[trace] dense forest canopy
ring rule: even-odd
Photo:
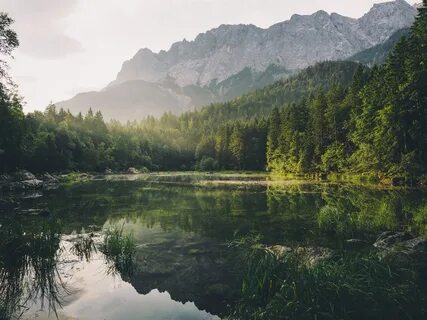
[[[211,105],[179,116],[164,114],[160,119],[148,118],[144,121],[124,124],[104,121],[101,113],[89,111],[86,115],[75,115],[51,105],[43,112],[36,112],[24,115],[21,101],[5,83],[0,86],[0,171],[11,171],[21,168],[37,171],[63,171],[78,170],[101,171],[107,168],[121,170],[131,167],[145,167],[151,170],[217,170],[228,169],[251,170],[270,170],[280,174],[333,173],[371,174],[389,178],[398,177],[409,181],[427,173],[427,19],[426,8],[420,8],[418,17],[408,36],[400,41],[383,64],[369,69],[353,62],[322,62],[294,76],[225,103]],[[1,53],[8,56],[18,44],[17,36],[10,28],[12,21],[5,13],[0,16]],[[5,79],[4,65],[2,61],[1,77]]]

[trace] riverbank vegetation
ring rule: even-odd
[[[280,251],[262,246],[257,238],[250,237],[233,243],[242,249],[241,256],[244,268],[244,274],[242,282],[242,296],[232,311],[230,319],[378,319],[422,319],[426,314],[426,288],[410,261],[397,261],[391,257],[385,258],[374,253],[366,254],[347,254],[337,253],[326,255],[318,250],[284,248]]]

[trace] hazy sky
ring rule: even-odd
[[[289,19],[293,13],[310,14],[320,9],[353,17],[359,17],[369,10],[372,4],[385,1],[367,0],[348,1],[338,0],[306,0],[302,1],[290,0],[0,0],[0,11],[7,11],[15,20],[14,28],[18,33],[21,43],[20,48],[15,52],[10,71],[26,102],[25,111],[40,110],[44,109],[48,103],[67,99],[79,92],[100,89],[114,79],[123,62],[133,56],[139,48],[146,47],[156,51],[169,48],[172,43],[183,39],[192,40],[199,33],[224,24],[250,23],[262,27],[267,27],[275,23]],[[408,1],[413,4],[418,1]]]

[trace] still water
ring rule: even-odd
[[[138,176],[131,181],[122,177],[110,177],[63,186],[58,189],[37,193],[1,196],[8,199],[0,210],[0,319],[147,319],[160,320],[223,319],[239,297],[241,265],[237,262],[235,249],[228,244],[235,239],[252,234],[258,234],[265,245],[273,245],[322,247],[344,251],[370,250],[378,234],[386,230],[404,230],[419,235],[427,235],[427,192],[411,190],[390,190],[330,184],[268,181],[263,176],[245,177],[213,177],[197,175]],[[114,268],[97,246],[102,242],[104,231],[117,226],[134,237],[136,248],[132,272]],[[74,247],[85,236],[93,239],[92,250],[82,255]],[[350,245],[349,239],[357,239],[362,246]]]

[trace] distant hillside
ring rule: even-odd
[[[384,63],[389,54],[393,49],[396,44],[400,41],[403,36],[408,36],[410,32],[410,28],[406,28],[399,30],[390,37],[387,41],[382,44],[377,45],[373,47],[360,52],[349,58],[348,60],[353,61],[367,65],[371,66]]]
[[[214,104],[204,107],[197,111],[184,114],[182,118],[196,119],[200,121],[205,121],[213,126],[218,122],[219,125],[229,120],[244,119],[248,119],[263,116],[268,116],[274,107],[282,107],[287,104],[300,101],[303,98],[321,89],[329,89],[332,85],[339,84],[345,88],[349,86],[357,69],[360,68],[367,69],[363,65],[350,61],[330,61],[323,62],[307,68],[286,80],[281,80],[273,84],[244,95],[226,103]]]
[[[175,114],[180,114],[198,107],[204,106],[214,103],[219,103],[231,100],[236,97],[271,84],[281,79],[286,79],[294,73],[276,65],[272,65],[262,72],[256,72],[249,68],[246,68],[237,74],[219,83],[215,81],[208,86],[203,87],[191,85],[180,88],[173,80],[167,79],[159,83],[153,83],[142,80],[134,80],[107,87],[103,90],[81,93],[69,100],[55,103],[59,107],[68,109],[75,114],[79,112],[85,113],[89,108],[102,111],[105,119],[113,119],[122,121],[143,119],[148,116],[160,117],[164,112],[171,112]]]

